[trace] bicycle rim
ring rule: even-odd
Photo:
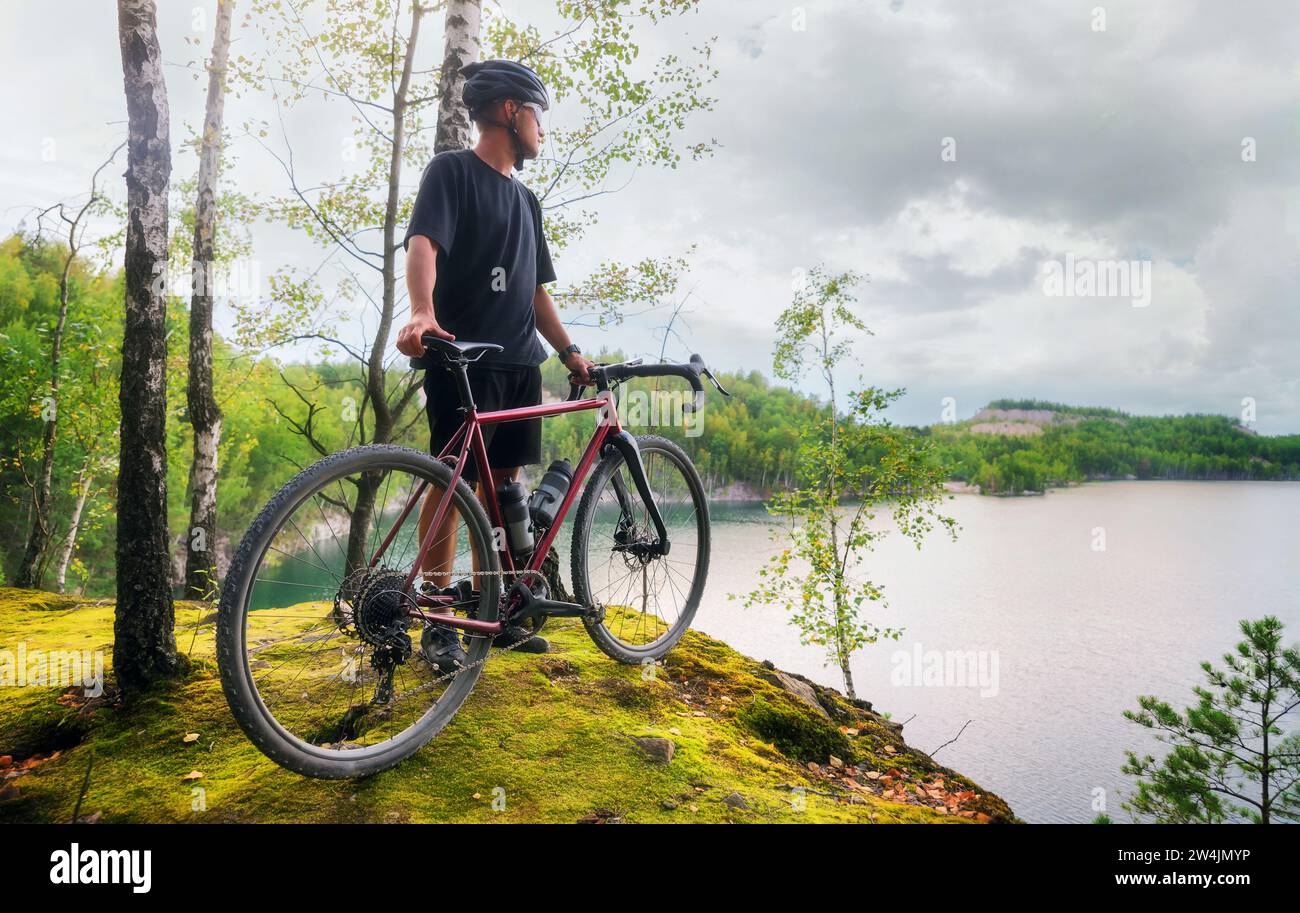
[[[403,517],[403,510],[421,484],[445,485],[450,473],[422,452],[377,446],[346,451],[310,467],[283,488],[250,529],[235,562],[222,606],[223,629],[228,635],[222,671],[238,719],[255,742],[277,761],[301,772],[325,776],[370,772],[390,765],[418,749],[450,719],[471,690],[491,647],[488,636],[468,639],[465,671],[448,673],[431,665],[420,646],[427,623],[406,616],[412,601],[403,584],[419,549],[419,502]],[[478,579],[477,594],[455,610],[494,620],[500,589],[497,576],[472,574],[472,556],[478,551],[481,566],[494,571],[490,536],[466,488],[453,493],[462,520],[458,524],[451,579]],[[376,567],[368,567],[371,558],[390,535],[392,539]]]
[[[708,509],[698,477],[685,454],[669,442],[647,437],[639,441],[646,477],[670,538],[670,554],[651,558],[636,552],[636,546],[658,539],[649,511],[621,455],[607,459],[584,494],[584,509],[576,549],[582,553],[582,572],[574,571],[583,601],[604,608],[604,620],[587,628],[605,652],[626,663],[658,658],[677,641],[692,622],[702,594],[709,558]]]

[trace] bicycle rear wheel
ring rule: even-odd
[[[489,636],[468,637],[467,660],[459,671],[448,672],[429,663],[420,647],[428,623],[411,615],[415,603],[404,582],[419,550],[418,506],[402,515],[422,483],[441,492],[450,484],[451,469],[424,452],[393,446],[367,446],[333,454],[301,472],[278,492],[249,528],[234,558],[223,589],[217,632],[217,655],[224,691],[238,724],[259,749],[278,764],[305,775],[324,778],[359,777],[377,773],[412,755],[448,723],[473,689],[492,644]],[[467,603],[454,609],[493,622],[500,608],[500,577],[489,522],[479,501],[462,480],[453,491],[453,503],[461,517],[451,578],[477,580]],[[385,541],[389,543],[376,567],[369,567],[371,557]],[[474,561],[486,574],[471,573]]]
[[[620,451],[613,450],[597,465],[583,493],[576,516],[571,555],[573,582],[578,603],[603,607],[602,621],[583,620],[589,634],[600,650],[621,663],[638,664],[659,659],[674,646],[689,627],[699,607],[708,571],[710,543],[709,514],[702,482],[691,461],[678,445],[657,435],[636,438],[647,480],[669,535],[670,553],[651,557],[638,547],[657,540],[656,530]]]

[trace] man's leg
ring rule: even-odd
[[[450,573],[455,555],[455,549],[459,528],[459,513],[453,501],[448,509],[427,554],[422,568],[423,578],[439,589],[451,584]],[[439,501],[444,490],[431,484],[422,504],[418,520],[419,537],[422,543],[432,522]]]
[[[425,582],[438,590],[451,585],[451,574],[459,528],[459,513],[452,501],[426,554],[421,571]],[[425,627],[421,634],[420,647],[421,653],[437,675],[449,675],[466,664],[469,659],[456,630],[439,624]],[[421,506],[418,521],[418,529],[421,543],[432,524],[443,489],[431,484]]]
[[[422,569],[424,578],[438,589],[451,585],[451,573],[459,528],[459,514],[453,502],[448,510],[427,555]],[[432,521],[443,489],[431,485],[424,499],[418,520],[419,535],[422,542]],[[515,480],[520,467],[492,470],[495,485]],[[477,486],[478,496],[489,514],[487,489],[480,482]],[[476,552],[472,555],[473,571],[480,571],[479,558]]]
[[[430,431],[430,453],[436,456],[445,450],[450,440],[463,423],[463,416],[459,410],[459,395],[450,379],[441,371],[428,370],[424,379],[425,405]],[[420,569],[424,581],[437,589],[449,586],[459,527],[459,512],[452,500]],[[430,483],[420,508],[417,526],[421,544],[427,534],[444,490],[440,486]]]

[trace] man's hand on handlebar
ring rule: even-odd
[[[564,365],[570,372],[570,382],[582,385],[587,385],[591,383],[589,371],[597,365],[580,353],[575,352],[570,354]]]
[[[421,338],[425,333],[450,340],[454,340],[455,336],[441,327],[432,314],[412,315],[411,320],[399,331],[396,342],[397,349],[403,354],[413,358],[418,358],[425,354],[425,346]]]
[[[698,354],[693,354],[687,364],[660,363],[646,365],[641,358],[617,364],[594,365],[587,361],[588,383],[593,372],[600,388],[605,389],[605,384],[615,384],[634,377],[659,377],[676,376],[685,379],[690,385],[694,394],[693,399],[682,402],[682,409],[687,412],[699,411],[704,406],[704,390],[701,377],[708,379],[724,397],[731,395],[720,383]],[[568,401],[580,399],[582,385],[575,373],[571,373]],[[574,359],[579,357],[575,352]]]

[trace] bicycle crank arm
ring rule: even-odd
[[[530,615],[541,614],[550,617],[584,617],[592,614],[587,607],[574,603],[537,599],[529,609]]]
[[[598,622],[603,620],[603,610],[596,608],[590,608],[579,604],[553,600],[533,596],[521,604],[510,616],[509,623],[515,625],[538,618],[569,617],[579,617]]]
[[[526,621],[540,617],[579,617],[599,621],[603,620],[603,609],[591,608],[575,603],[553,600],[535,595],[528,586],[521,581],[515,581],[507,595],[519,598],[519,604],[509,616],[509,624],[520,624]]]

